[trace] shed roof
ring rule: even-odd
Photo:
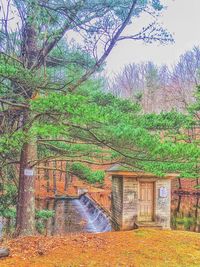
[[[175,173],[168,173],[167,175],[163,176],[157,176],[154,174],[138,170],[131,168],[125,165],[115,164],[105,171],[107,172],[111,175],[127,176],[131,177],[144,178],[153,178],[168,179],[175,178],[179,175]]]

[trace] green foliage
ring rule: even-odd
[[[20,147],[23,143],[25,135],[24,134],[21,130],[15,131],[17,132],[7,134],[7,133],[1,135],[0,138],[0,153],[10,153],[8,152],[19,150]]]
[[[191,226],[192,226],[196,223],[196,219],[192,217],[188,217],[178,218],[179,217],[175,218],[175,216],[172,221],[173,226],[177,228],[178,229],[180,225],[184,225],[183,226],[185,230],[190,230]]]
[[[0,77],[4,77],[3,78],[8,80],[25,87],[30,90],[34,90],[38,86],[42,84],[43,80],[41,77],[39,78],[36,72],[31,71],[23,67],[23,65],[18,61],[14,59],[16,58],[11,58],[3,54],[0,54]]]
[[[36,222],[35,227],[36,225],[36,229],[40,234],[44,234],[47,229],[46,230],[47,225],[46,224],[48,220],[49,219],[53,217],[54,217],[55,213],[55,211],[53,210],[48,210],[44,209],[46,210],[36,210],[35,219],[36,217]]]
[[[7,218],[15,218],[16,214],[16,209],[14,208],[16,204],[17,193],[17,189],[14,185],[10,184],[6,184],[3,189],[2,193],[0,195],[0,216]]]
[[[198,177],[199,173],[197,167],[200,154],[199,146],[194,142],[187,142],[188,135],[184,134],[185,129],[191,128],[195,125],[195,121],[191,115],[186,115],[173,111],[167,113],[155,114],[142,114],[138,105],[129,101],[117,98],[110,94],[105,94],[97,89],[102,84],[94,81],[88,81],[87,88],[83,86],[75,93],[62,94],[60,93],[50,93],[46,96],[41,96],[36,99],[31,101],[31,110],[39,119],[34,122],[28,134],[33,136],[37,136],[42,139],[52,139],[52,141],[45,141],[40,143],[39,152],[41,157],[49,155],[63,157],[77,162],[82,161],[88,162],[110,161],[116,160],[136,169],[151,172],[161,176],[169,172],[178,172],[181,177]],[[4,135],[0,138],[1,148],[3,151],[8,153],[18,148],[24,140],[28,140],[20,130],[14,133],[12,137]],[[100,174],[93,177],[91,173],[87,173],[86,170],[79,170],[80,178],[95,182],[103,179]],[[161,131],[164,131],[164,138],[159,137]]]
[[[39,219],[48,220],[50,218],[54,217],[55,213],[53,210],[37,210],[36,213],[35,217],[37,218],[35,219]]]
[[[71,171],[80,178],[86,180],[91,183],[93,183],[97,182],[102,183],[105,175],[104,171],[99,171],[101,170],[95,171],[91,171],[91,169],[80,163],[73,163],[71,167]]]
[[[142,126],[148,129],[159,130],[168,130],[170,129],[177,132],[181,128],[190,128],[195,125],[195,122],[192,116],[190,115],[186,115],[182,113],[173,110],[169,112],[162,112],[159,114],[152,113],[150,114],[144,114],[144,115],[141,119],[141,126]]]
[[[200,110],[200,85],[196,87],[198,88],[197,89],[195,94],[196,100],[192,105],[190,105],[188,109],[189,111],[192,115],[192,116],[196,116],[198,123],[199,121],[199,119],[198,114]]]
[[[187,141],[181,129],[191,128],[194,124],[193,116],[179,113],[175,111],[159,114],[142,114],[139,105],[128,100],[123,100],[102,92],[103,80],[89,79],[80,85],[75,92],[69,92],[70,86],[76,84],[86,71],[90,71],[95,65],[95,60],[88,52],[106,25],[109,26],[109,32],[116,28],[116,23],[120,24],[128,14],[132,1],[110,0],[106,2],[100,1],[89,1],[77,2],[63,1],[64,9],[54,1],[46,1],[43,7],[39,1],[31,1],[27,0],[22,2],[26,11],[31,13],[27,17],[28,25],[33,26],[36,33],[38,48],[57,38],[57,45],[51,50],[46,58],[46,77],[41,77],[43,72],[40,67],[31,69],[14,57],[0,55],[0,76],[7,80],[2,84],[0,91],[5,97],[11,91],[14,103],[24,103],[31,116],[21,129],[14,129],[11,135],[6,132],[0,137],[0,152],[8,155],[13,154],[20,158],[20,150],[24,142],[28,142],[32,139],[38,139],[39,158],[47,157],[61,159],[77,163],[71,164],[73,171],[77,172],[82,179],[86,179],[91,182],[102,181],[104,175],[100,172],[93,173],[79,162],[93,162],[102,163],[106,161],[119,162],[139,170],[150,171],[161,176],[168,172],[179,172],[180,176],[189,177],[196,177],[198,173],[199,148],[196,143],[176,142],[182,140]],[[70,43],[62,38],[62,30],[64,26],[77,32],[78,28],[73,26],[77,23],[82,27],[86,29],[84,35],[84,46],[77,45],[74,41]],[[159,0],[148,1],[142,0],[137,2],[132,16],[138,17],[148,5],[148,11],[159,13],[163,8]],[[151,66],[151,75],[147,78],[150,86],[152,77],[157,77],[157,69]],[[66,10],[77,13],[72,22]],[[160,133],[165,130],[165,138],[160,138]],[[32,96],[39,91],[37,99]],[[163,36],[167,37],[167,33],[163,31]],[[20,4],[15,4],[20,9]],[[95,22],[90,26],[90,21]]]
[[[36,222],[35,226],[37,231],[38,231],[39,234],[44,234],[46,229],[45,228],[45,224],[44,223],[40,221],[36,221]]]
[[[16,218],[16,209],[14,208],[8,208],[1,210],[0,211],[0,216],[2,216],[4,218]]]
[[[45,113],[51,112],[59,115],[59,119],[54,122],[51,119],[51,129],[48,122],[44,123],[35,124],[35,128],[39,135],[47,136],[62,137],[63,141],[54,141],[48,144],[56,154],[60,153],[65,156],[73,158],[77,160],[94,161],[103,158],[104,162],[111,160],[118,160],[139,170],[147,171],[162,176],[169,172],[178,172],[181,177],[197,177],[199,173],[196,167],[200,156],[200,149],[195,142],[187,142],[188,137],[184,132],[195,125],[195,122],[191,115],[186,115],[173,111],[167,113],[155,114],[142,114],[138,105],[127,100],[123,100],[96,90],[80,88],[76,93],[69,93],[66,95],[54,93],[44,97],[39,98],[31,103],[31,107],[34,112]],[[159,134],[164,131],[164,138]],[[68,143],[64,143],[64,139],[68,139]],[[86,175],[82,174],[81,176],[86,178]],[[113,152],[108,150],[113,148]],[[48,146],[46,142],[44,146]]]

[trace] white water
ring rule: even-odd
[[[49,209],[55,211],[55,216],[47,221],[47,231],[48,235],[64,235],[70,232],[90,232],[95,233],[111,231],[111,224],[109,219],[103,211],[98,206],[95,202],[85,195],[83,195],[78,199],[74,199],[52,200],[39,200],[38,205],[40,202],[40,209]],[[6,222],[0,217],[0,239],[2,236],[2,229]]]
[[[84,231],[89,232],[93,232],[97,233],[100,232],[104,232],[111,231],[111,226],[110,222],[108,218],[103,212],[103,211],[98,208],[92,200],[87,197],[88,196],[82,195],[79,200],[73,200],[73,205],[74,203],[75,207],[83,219],[84,220],[86,221],[86,224],[84,228]]]

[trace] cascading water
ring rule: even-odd
[[[83,195],[79,198],[75,199],[69,198],[46,200],[47,201],[42,200],[38,200],[37,205],[40,209],[47,209],[54,210],[55,214],[53,218],[49,218],[47,222],[47,235],[63,235],[70,232],[72,233],[83,232],[90,232],[95,233],[102,232],[111,231],[111,224],[108,218],[103,210],[91,199],[87,195]]]
[[[67,233],[88,232],[95,233],[111,231],[111,224],[109,219],[106,215],[104,211],[91,199],[87,195],[83,195],[79,198],[75,199],[70,198],[38,200],[36,201],[36,205],[38,209],[45,209],[54,210],[55,214],[53,218],[49,218],[46,222],[46,228],[47,226],[46,233],[48,235],[64,235]],[[0,217],[0,239],[2,235],[2,226],[6,227],[6,225]]]
[[[83,219],[87,222],[84,228],[84,231],[89,232],[104,232],[111,231],[111,224],[108,218],[103,212],[101,209],[99,209],[93,201],[85,195],[81,195],[80,199],[73,200],[73,204],[74,203],[76,208],[79,212]]]

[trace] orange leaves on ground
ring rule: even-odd
[[[8,246],[11,250],[11,256],[0,261],[0,267],[39,267],[88,266],[94,266],[98,267],[105,266],[113,266],[160,267],[171,267],[176,266],[183,267],[200,266],[200,236],[196,233],[177,231],[171,231],[153,230],[145,229],[126,232],[113,232],[97,234],[72,234],[62,237],[27,237],[14,239],[3,243],[2,246]]]

